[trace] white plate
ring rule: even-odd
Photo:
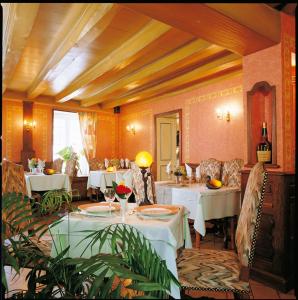
[[[154,208],[146,208],[140,211],[139,214],[146,216],[156,216],[156,217],[172,215],[173,213],[173,211],[169,209],[165,208],[156,208],[152,207]]]
[[[84,210],[88,213],[97,214],[103,214],[110,213],[110,211],[115,211],[115,207],[111,206],[111,210],[109,206],[92,206],[87,208]]]

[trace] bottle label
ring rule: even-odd
[[[265,151],[257,151],[257,154],[258,162],[266,162],[271,161],[271,151],[269,150]]]

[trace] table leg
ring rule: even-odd
[[[231,217],[230,222],[231,239],[231,249],[234,250],[234,243],[235,243],[234,239],[235,229],[234,227],[235,217]]]
[[[229,218],[224,218],[223,222],[223,226],[224,240],[224,249],[228,249],[228,230],[226,229],[228,229],[227,225],[228,221],[227,219]]]
[[[200,236],[199,231],[198,233],[195,229],[195,238],[196,236],[195,244],[195,248],[200,248]]]

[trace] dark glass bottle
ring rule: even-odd
[[[267,127],[266,122],[263,122],[262,127],[262,138],[261,142],[257,145],[257,158],[258,162],[262,162],[269,163],[269,165],[272,161],[272,146],[268,139],[267,131]]]

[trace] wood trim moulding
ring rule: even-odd
[[[283,84],[282,93],[283,123],[283,146],[284,144],[283,153],[283,167],[285,171],[291,172],[295,171],[295,162],[296,158],[295,153],[295,120],[296,122],[295,109],[296,97],[292,97],[292,75],[291,56],[291,52],[296,53],[295,46],[295,38],[286,33],[282,35],[282,73]]]

